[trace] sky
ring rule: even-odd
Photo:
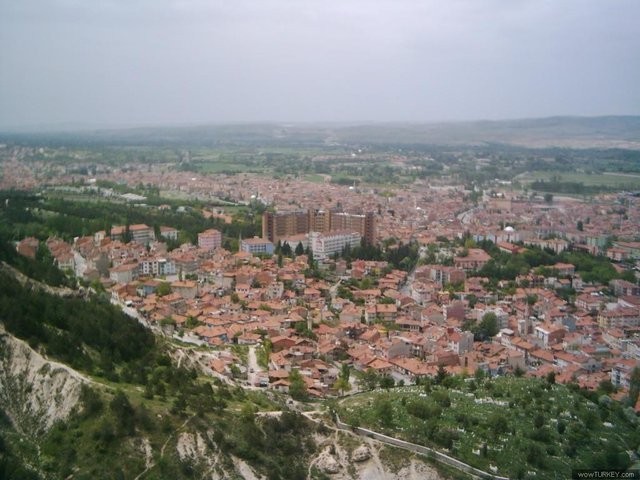
[[[560,115],[640,115],[640,0],[0,0],[0,128],[79,127],[111,127],[259,122],[421,122],[542,117]]]

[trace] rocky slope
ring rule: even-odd
[[[24,342],[6,333],[0,323],[0,405],[16,430],[25,435],[38,436],[50,429],[56,421],[67,419],[78,402],[82,383],[89,381],[76,371],[62,364],[48,360],[32,349]]]

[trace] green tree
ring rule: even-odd
[[[499,332],[498,326],[497,317],[494,312],[488,312],[483,315],[481,322],[475,327],[474,334],[478,340],[484,340],[487,338],[495,336]]]
[[[339,391],[341,395],[344,395],[344,392],[348,391],[351,389],[351,385],[348,380],[341,376],[335,381],[333,388]]]
[[[308,266],[311,270],[315,270],[316,268],[316,263],[314,258],[313,251],[310,249],[309,248],[307,255],[308,259],[307,257]]]
[[[387,389],[392,388],[395,386],[395,382],[392,376],[388,375],[383,375],[379,380],[379,384],[381,388]]]
[[[552,371],[547,374],[546,379],[549,384],[555,384],[556,378],[556,373],[553,371]]]
[[[160,297],[168,295],[172,292],[170,283],[168,282],[162,282],[157,286],[156,291],[156,295]]]
[[[503,433],[507,433],[509,430],[509,423],[504,415],[500,412],[495,412],[497,413],[492,414],[487,421],[488,425],[491,430],[495,435],[499,435]]]
[[[438,368],[435,379],[434,378],[436,385],[441,385],[445,380],[448,376],[448,374],[443,365],[442,364],[438,366]]]
[[[379,382],[379,376],[376,371],[371,368],[369,368],[361,374],[360,385],[366,390],[371,390],[375,389]]]
[[[284,256],[289,257],[291,257],[293,253],[293,251],[289,243],[288,242],[284,242],[281,249],[280,253]]]
[[[340,374],[339,376],[347,381],[349,381],[351,372],[351,370],[350,366],[346,363],[342,363],[341,368]]]
[[[115,419],[117,428],[120,435],[133,435],[135,428],[135,411],[130,403],[128,398],[124,392],[120,390],[118,390],[109,405]]]
[[[133,236],[130,230],[130,226],[129,221],[127,221],[124,232],[122,235],[122,242],[126,244],[131,242],[133,238]]]
[[[304,247],[302,243],[303,242],[299,242],[296,247],[295,250],[295,255],[298,256],[303,254],[304,252]]]
[[[632,407],[637,403],[640,392],[640,367],[635,367],[632,371],[630,378],[629,397],[630,403]]]
[[[393,408],[391,401],[387,398],[377,397],[374,403],[374,412],[379,423],[387,428],[393,424],[393,419],[394,415]]]
[[[307,396],[307,389],[306,384],[303,379],[298,369],[292,369],[289,375],[289,380],[290,384],[289,388],[289,392],[292,398],[296,400],[306,400]]]

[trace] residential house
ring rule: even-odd
[[[469,248],[465,256],[458,256],[454,257],[454,266],[467,272],[481,269],[491,258],[484,250],[476,248]]]

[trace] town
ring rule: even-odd
[[[272,176],[253,173],[209,174],[172,168],[165,163],[128,163],[122,168],[104,165],[78,169],[78,161],[57,169],[45,160],[23,161],[34,152],[22,147],[5,147],[1,190],[39,188],[46,173],[46,193],[118,204],[150,216],[148,222],[113,224],[77,236],[21,237],[15,243],[19,254],[34,258],[45,245],[57,265],[94,290],[104,291],[116,303],[159,334],[187,344],[209,345],[212,352],[207,364],[210,374],[234,383],[287,392],[298,399],[336,396],[371,386],[412,385],[441,374],[541,377],[626,399],[635,388],[635,411],[640,412],[635,383],[640,359],[640,287],[638,283],[640,198],[628,192],[607,192],[587,197],[554,195],[515,187],[508,181],[493,181],[480,188],[444,177],[418,178],[406,185],[333,182],[329,173],[310,178],[293,175]],[[177,224],[158,223],[165,211],[178,215],[188,211],[211,223],[187,238]],[[233,238],[226,229],[237,221],[239,208],[252,215],[255,227],[250,236]],[[145,203],[151,189],[174,201],[165,203]],[[397,169],[412,168],[398,154],[394,159]],[[11,210],[13,200],[7,197],[2,208]]]

